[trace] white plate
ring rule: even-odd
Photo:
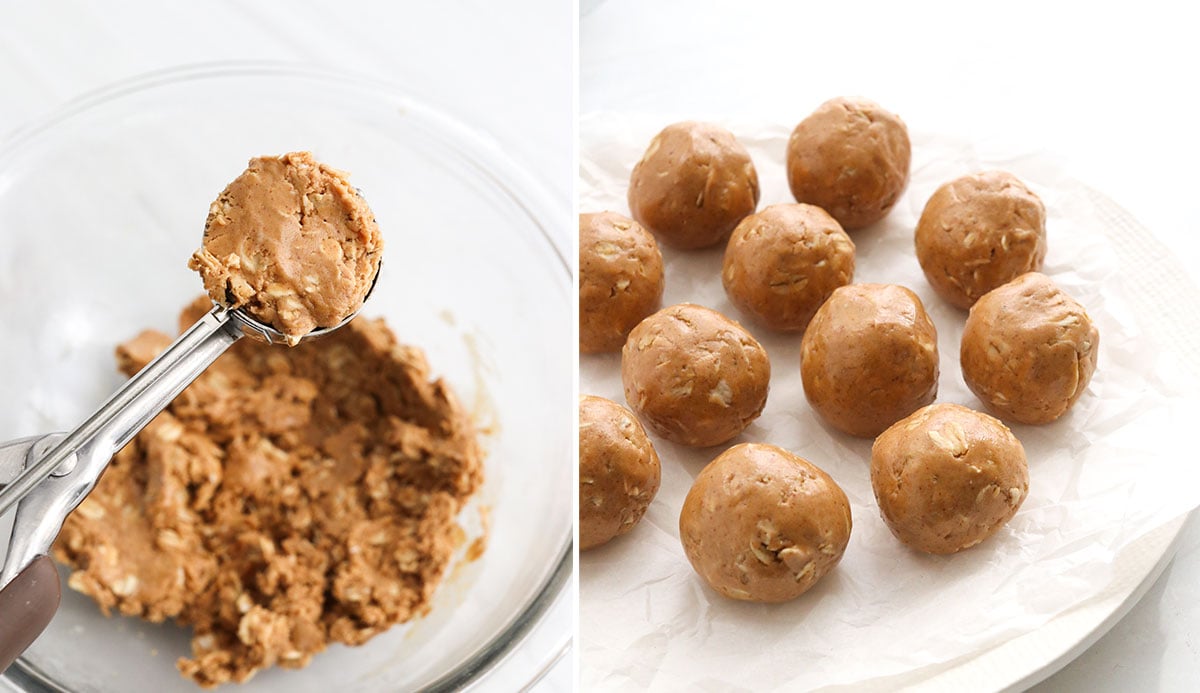
[[[663,485],[642,523],[630,535],[581,556],[580,594],[582,679],[597,691],[636,686],[658,689],[811,689],[894,690],[908,685],[922,690],[999,689],[1030,684],[1047,675],[1108,626],[1168,561],[1183,515],[1196,506],[1193,466],[1175,453],[1175,442],[1197,415],[1195,375],[1200,372],[1200,320],[1190,302],[1194,289],[1163,247],[1107,198],[1064,176],[1052,160],[1018,151],[977,151],[967,143],[918,132],[909,187],[887,220],[851,235],[857,245],[856,281],[898,282],[918,292],[938,327],[941,368],[938,400],[982,407],[961,381],[957,355],[964,314],[939,300],[925,281],[912,250],[912,229],[928,197],[943,181],[982,168],[1005,168],[1027,181],[1047,204],[1050,250],[1045,271],[1087,307],[1101,329],[1099,369],[1086,395],[1067,416],[1048,426],[1013,426],[1030,456],[1031,494],[1016,517],[999,533],[977,548],[950,557],[929,557],[904,549],[881,522],[866,473],[870,444],[824,427],[806,403],[799,380],[799,336],[773,334],[744,318],[725,297],[719,275],[723,248],[689,253],[663,248],[668,280],[664,304],[697,301],[740,320],[766,347],[772,361],[772,389],[762,417],[733,442],[770,442],[792,450],[827,470],[850,495],[856,526],[844,561],[810,593],[784,606],[741,604],[719,598],[693,574],[678,543],[678,511],[694,477],[722,448],[695,450],[654,439],[663,463]],[[581,121],[581,211],[628,211],[625,196],[629,172],[654,132],[676,117],[598,113]],[[751,151],[764,193],[759,207],[791,201],[782,162],[790,127],[778,123],[726,122]],[[623,401],[617,355],[581,357],[581,392]]]

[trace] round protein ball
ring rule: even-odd
[[[855,246],[836,220],[819,207],[803,204],[781,204],[771,206],[744,219],[733,232],[725,251],[722,274],[724,288],[731,301],[740,309],[768,328],[781,331],[803,331],[817,310],[836,288],[851,283],[855,265]]]
[[[976,545],[995,533],[1014,516],[1027,494],[1029,477],[1024,447],[1004,424],[992,417],[956,404],[935,404],[921,409],[887,429],[874,443],[871,458],[871,482],[883,518],[894,535],[907,546],[928,553],[948,555]]]
[[[850,435],[873,438],[897,421],[936,399],[939,368],[936,329],[916,294],[903,286],[880,284],[853,284],[836,290],[817,312],[804,335],[801,347],[801,376],[806,397],[813,408],[828,424]]]
[[[761,444],[739,444],[722,453],[700,472],[686,498],[680,516],[680,536],[685,553],[696,572],[715,590],[728,598],[759,602],[781,602],[793,599],[808,591],[842,559],[852,530],[851,510],[846,494],[827,473],[809,462],[776,446]]]
[[[633,220],[612,211],[579,215],[579,349],[585,353],[619,351],[631,329],[660,307],[664,286],[664,271],[661,253],[653,237]]]
[[[729,131],[715,125],[696,122],[682,122],[667,126],[651,142],[642,158],[633,169],[628,190],[628,201],[633,217],[666,244],[681,249],[704,248],[721,242],[743,218],[755,210],[760,194],[757,174],[748,153]]]
[[[743,327],[718,312],[693,304],[679,304],[664,309],[647,318],[631,331],[622,352],[621,370],[625,396],[631,408],[652,431],[671,441],[688,446],[702,447],[721,444],[738,435],[760,415],[766,403],[770,378],[770,366],[767,352]]]
[[[1041,269],[1046,253],[1046,211],[1041,199],[1013,175],[1000,171],[990,171],[964,176],[941,186],[926,204],[915,231],[915,243],[918,260],[930,284],[943,299],[960,308],[968,308],[989,291],[1025,273]]]
[[[628,410],[611,400],[593,396],[582,396],[579,405],[579,515],[580,549],[586,550],[606,543],[612,539],[628,532],[640,521],[657,492],[661,477],[660,460],[643,427]]]
[[[906,127],[900,118],[867,99],[838,97],[824,103],[812,114],[797,125],[789,140],[786,158],[787,175],[791,191],[798,202],[816,205],[826,210],[848,231],[860,229],[882,219],[898,200],[908,181],[911,155],[911,145]]]
[[[1028,273],[984,295],[971,309],[964,327],[960,356],[963,377],[968,387],[991,410],[1003,418],[1027,424],[1043,424],[1059,419],[1080,398],[1095,372],[1099,343],[1098,331],[1083,307],[1059,288],[1049,277],[1039,273]]]

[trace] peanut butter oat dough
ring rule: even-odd
[[[253,317],[276,328],[294,345],[301,337],[315,329],[334,326],[360,308],[375,278],[384,243],[369,207],[343,173],[319,163],[307,151],[252,159],[246,171],[229,184],[210,208],[201,249],[195,252],[187,265],[200,273],[211,300],[231,308],[245,308]]]
[[[815,205],[824,209],[848,231],[860,229],[881,220],[895,204],[908,182],[911,156],[911,146],[906,126],[899,117],[866,99],[838,97],[825,102],[795,128],[789,139],[786,160],[789,185],[797,202]]]
[[[724,452],[701,471],[686,497],[680,516],[680,537],[686,554],[696,572],[714,589],[728,598],[760,602],[781,602],[794,599],[810,589],[840,561],[849,542],[852,525],[851,510],[846,494],[827,473],[805,460],[778,447],[764,444],[739,444]]]
[[[939,368],[936,329],[917,295],[903,286],[880,284],[852,284],[837,289],[816,313],[804,335],[801,346],[801,376],[806,397],[813,408],[827,423],[850,435],[873,438],[898,420],[936,399]]]
[[[1020,442],[1002,422],[988,415],[954,404],[943,403],[926,406],[890,427],[874,441],[871,458],[871,482],[882,516],[891,531],[903,544],[928,553],[947,554],[970,548],[991,536],[1013,517],[1027,495],[1029,478],[1025,452]]]
[[[249,679],[257,670],[274,665],[299,669],[331,642],[359,645],[390,626],[424,614],[456,548],[465,540],[455,516],[482,481],[481,452],[471,423],[443,381],[432,380],[421,351],[397,343],[384,322],[359,318],[327,337],[284,350],[243,339],[215,362],[113,460],[92,493],[67,520],[54,549],[58,559],[74,569],[68,585],[96,600],[102,609],[158,622],[168,618],[193,628],[193,657],[178,661],[181,672],[204,687]],[[132,375],[170,342],[167,334],[147,331],[117,349],[122,371]],[[212,305],[205,297],[184,312],[181,322],[188,326]]]
[[[965,324],[960,349],[960,362],[965,383],[988,408],[1003,418],[1027,424],[1047,424],[1064,415],[1082,395],[1095,372],[1099,350],[1099,334],[1084,307],[1060,289],[1054,281],[1042,273],[1030,272],[984,295],[971,309]]]
[[[989,171],[961,177],[941,186],[926,203],[915,232],[915,246],[918,259],[928,281],[941,297],[953,305],[967,309],[989,291],[1027,272],[1040,270],[1046,254],[1046,210],[1040,198],[1014,176],[1002,171]]]
[[[702,447],[724,443],[745,430],[761,413],[767,400],[770,378],[769,356],[758,341],[738,323],[713,310],[694,304],[677,304],[663,309],[647,318],[631,331],[622,352],[621,371],[624,393],[629,406],[651,430],[664,438],[683,445]]]
[[[662,256],[654,237],[633,220],[613,212],[579,214],[579,335],[580,351],[584,353],[620,351],[631,328],[660,307],[664,286],[664,270]]]
[[[755,210],[760,196],[757,173],[747,151],[728,130],[713,124],[687,121],[669,125],[653,138],[642,158],[633,168],[628,191],[628,202],[633,217],[667,245],[682,249],[695,249],[711,246],[723,241],[740,221]]]
[[[580,549],[585,550],[601,545],[633,529],[642,518],[658,490],[661,477],[660,460],[644,429],[631,412],[610,400],[593,396],[582,396],[579,405],[579,519]]]
[[[740,309],[768,328],[781,331],[803,332],[816,311],[834,290],[849,283],[853,277],[855,262],[855,246],[839,224],[821,208],[803,204],[779,204],[745,218],[733,232],[724,255],[722,274],[722,284],[731,301]]]

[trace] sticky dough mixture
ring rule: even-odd
[[[421,351],[399,344],[382,321],[358,319],[329,336],[288,349],[243,340],[234,345],[114,458],[95,490],[68,519],[55,546],[55,556],[74,569],[68,585],[96,600],[102,609],[158,622],[170,618],[193,627],[192,657],[178,661],[180,672],[203,686],[246,680],[264,666],[303,667],[331,642],[359,645],[390,626],[424,614],[453,554],[466,538],[455,516],[482,481],[481,453],[473,426],[443,381],[432,380]],[[167,334],[147,331],[117,349],[118,365],[127,375],[136,372],[171,341]],[[202,298],[185,311],[180,323],[188,326],[212,305]]]
[[[292,345],[313,329],[333,326],[360,309],[378,270],[384,242],[370,209],[343,173],[319,163],[306,151],[252,159],[246,171],[229,184],[210,208],[201,248],[190,258],[189,267],[201,274],[206,292],[216,302],[231,308],[244,308],[255,318],[278,329]]]

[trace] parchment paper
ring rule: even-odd
[[[925,202],[940,184],[965,173],[997,167],[1021,177],[1046,203],[1049,250],[1044,270],[1086,307],[1101,332],[1098,369],[1085,395],[1063,419],[1046,426],[1011,425],[1027,452],[1031,476],[1029,496],[1013,520],[984,544],[954,556],[927,556],[904,548],[880,520],[868,477],[870,442],[824,427],[805,401],[799,375],[799,336],[774,334],[743,316],[725,297],[719,275],[724,246],[696,253],[663,249],[667,278],[664,305],[687,301],[709,306],[743,323],[768,350],[773,370],[766,411],[743,434],[724,446],[693,450],[652,436],[663,463],[663,483],[644,520],[629,535],[581,555],[580,614],[582,683],[586,690],[798,690],[850,685],[920,669],[933,672],[1036,628],[1051,618],[1100,595],[1113,578],[1112,558],[1140,536],[1200,504],[1197,464],[1186,443],[1198,421],[1196,341],[1200,340],[1194,290],[1164,248],[1107,199],[1065,175],[1049,155],[1006,147],[986,151],[935,135],[913,133],[912,177],[903,197],[883,223],[851,235],[858,249],[855,281],[900,283],[918,293],[939,330],[940,375],[938,401],[983,408],[962,381],[957,355],[965,313],[941,301],[926,282],[913,252],[913,230]],[[844,488],[853,506],[854,532],[842,563],[803,597],[783,605],[744,604],[719,597],[694,574],[678,541],[678,514],[692,481],[705,464],[730,445],[751,441],[778,444],[824,468]],[[630,172],[654,133],[677,118],[592,114],[580,120],[580,210],[629,213],[625,194]],[[760,206],[794,201],[787,187],[783,156],[792,124],[725,122],[753,156],[763,190]],[[619,354],[580,357],[581,393],[604,396],[623,404]]]

